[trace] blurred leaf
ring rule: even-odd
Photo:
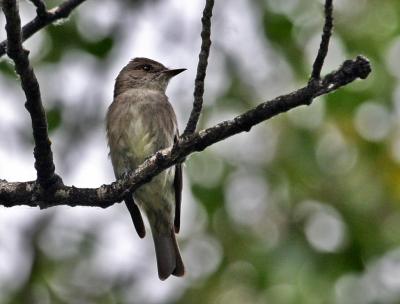
[[[13,64],[8,60],[3,59],[3,60],[0,61],[0,73],[4,75],[6,75],[10,77],[15,78],[16,76],[16,72],[15,72]]]
[[[43,59],[45,61],[54,62],[58,62],[64,52],[73,49],[85,51],[99,58],[104,58],[111,50],[113,46],[113,37],[106,37],[98,41],[88,41],[82,37],[77,29],[77,26],[75,22],[70,22],[74,20],[74,16],[66,22],[62,23],[62,25],[53,25],[46,28],[52,43],[52,47]]]
[[[213,214],[216,210],[220,208],[224,201],[224,196],[223,189],[220,187],[216,187],[211,189],[209,188],[205,189],[199,185],[192,185],[192,189],[191,189],[194,195],[202,202],[206,209],[208,214]]]
[[[111,37],[107,37],[99,41],[93,42],[86,42],[85,45],[87,51],[93,55],[97,56],[95,57],[103,58],[108,55],[112,48],[114,43],[113,39]]]
[[[54,107],[50,109],[47,112],[48,129],[50,133],[57,129],[61,124],[62,122],[62,109],[59,107]]]
[[[285,57],[291,65],[294,70],[299,78],[303,78],[307,76],[307,70],[304,63],[303,59],[304,57],[302,49],[298,47],[293,37],[293,23],[287,16],[273,13],[267,10],[265,10],[263,18],[264,30],[266,36],[274,45]]]

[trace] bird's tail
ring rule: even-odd
[[[184,265],[180,253],[178,245],[176,240],[174,231],[171,229],[169,234],[163,234],[159,235],[153,234],[153,236],[155,247],[157,263],[159,279],[163,280],[167,279],[171,274],[175,276],[183,276],[185,272]]]

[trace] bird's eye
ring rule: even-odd
[[[146,64],[147,65],[144,65],[142,66],[142,70],[146,71],[150,71],[151,70],[151,66]]]

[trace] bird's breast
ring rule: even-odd
[[[156,144],[157,138],[153,131],[154,127],[152,126],[151,117],[151,113],[148,111],[144,111],[143,107],[139,107],[132,105],[129,109],[127,115],[127,127],[124,133],[123,137],[124,143],[130,152],[134,153],[139,160],[143,160],[150,155],[155,152],[156,148]]]
[[[143,92],[134,92],[134,94],[128,94],[118,101],[114,106],[110,107],[107,119],[107,130],[112,162],[117,175],[123,174],[125,171],[134,169],[146,159],[160,149],[165,148],[173,144],[173,139],[176,132],[176,126],[175,117],[172,108],[167,100],[159,100],[164,96],[157,96],[157,94],[146,94]]]

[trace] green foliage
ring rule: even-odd
[[[58,128],[62,122],[62,109],[58,107],[53,107],[55,108],[48,109],[46,114],[47,116],[48,128],[50,133]]]
[[[1,61],[0,62],[0,69],[1,73],[9,76],[14,77],[15,73],[12,64],[7,60],[3,60]]]
[[[70,18],[68,21],[56,26],[53,25],[46,28],[46,32],[48,33],[52,46],[50,50],[43,59],[43,61],[58,62],[61,58],[61,56],[70,50],[82,50],[91,54],[103,60],[110,52],[114,44],[113,37],[106,37],[96,41],[89,41],[83,37],[81,35],[77,29],[77,25],[74,21],[74,18]]]
[[[270,41],[277,47],[278,51],[282,53],[290,64],[298,76],[304,78],[307,74],[307,68],[304,64],[302,60],[304,56],[301,47],[299,47],[294,39],[293,35],[293,31],[294,25],[290,19],[286,16],[281,14],[277,14],[267,10],[264,11],[263,21],[266,38]]]

